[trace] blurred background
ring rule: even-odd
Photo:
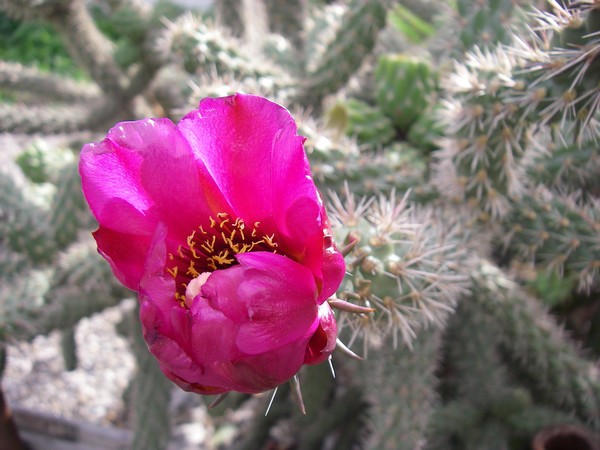
[[[0,0],[0,367],[0,450],[203,449],[600,450],[600,202],[600,5],[599,1],[427,0],[217,0],[213,1],[63,0]],[[338,246],[356,242],[346,255],[347,275],[336,297],[376,310],[368,315],[336,311],[341,341],[333,357],[334,379],[328,364],[305,368],[299,373],[307,414],[301,415],[287,386],[281,386],[266,416],[272,393],[253,396],[232,393],[218,406],[208,408],[214,399],[182,392],[163,376],[142,339],[134,293],[120,286],[90,237],[96,225],[82,197],[77,161],[83,143],[100,140],[117,121],[166,116],[177,122],[204,97],[229,95],[237,91],[260,94],[289,108],[304,136],[314,178],[328,206]]]

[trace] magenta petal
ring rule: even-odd
[[[167,119],[148,119],[134,122],[123,122],[112,128],[102,142],[90,144],[83,147],[79,166],[82,179],[82,189],[93,213],[100,224],[99,236],[107,237],[98,242],[101,253],[110,260],[116,274],[129,288],[137,290],[137,284],[142,276],[143,266],[141,262],[146,256],[148,246],[159,222],[166,223],[170,235],[182,240],[200,223],[207,221],[213,210],[228,211],[227,203],[202,165],[197,163],[194,153],[175,125]]]
[[[203,99],[198,111],[190,112],[178,126],[229,202],[237,215],[250,223],[257,221],[275,222],[281,235],[289,244],[302,250],[304,239],[296,240],[298,232],[293,235],[287,232],[293,229],[300,230],[305,234],[313,234],[321,229],[319,210],[320,201],[310,174],[308,163],[303,146],[304,138],[298,135],[294,120],[285,108],[262,97],[244,94],[237,94],[232,97]],[[296,212],[292,205],[296,205],[300,198],[305,206]],[[294,224],[288,226],[290,219]]]
[[[116,148],[107,138],[101,142],[84,145],[80,158],[79,169],[82,180],[82,189],[93,213],[100,223],[116,231],[129,232],[134,228],[141,233],[150,233],[152,228],[151,220],[157,220],[158,216],[152,210],[153,203],[142,186],[139,174],[141,163],[141,156],[132,152],[126,153]]]
[[[324,249],[322,265],[321,269],[323,283],[322,285],[318,301],[319,305],[335,294],[341,283],[345,274],[346,269],[343,255],[332,245]]]
[[[139,290],[139,283],[145,266],[146,256],[151,240],[149,236],[140,235],[117,232],[101,226],[93,235],[97,243],[99,251],[106,259],[109,263],[115,275],[128,289]]]
[[[283,346],[293,341],[307,339],[312,333],[317,325],[316,287],[312,275],[308,269],[290,259],[280,255],[264,252],[255,252],[238,255],[240,265],[213,273],[202,289],[202,297],[212,304],[214,308],[225,312],[240,323],[236,343],[239,350],[249,355],[263,353]]]
[[[186,236],[199,221],[203,221],[216,210],[226,210],[227,203],[202,164],[198,164],[191,148],[177,127],[169,119],[149,119],[135,122],[124,122],[111,129],[107,137],[113,144],[120,154],[133,155],[140,160],[138,172],[135,174],[144,190],[155,205],[162,221],[168,225],[170,235]]]
[[[337,326],[333,312],[328,303],[323,303],[319,308],[319,324],[315,332],[311,338],[307,347],[304,364],[317,364],[325,361],[334,350],[337,342]]]
[[[296,126],[288,111],[279,105],[260,97],[242,94],[223,98],[208,98],[203,100],[198,111],[191,112],[179,124],[180,129],[225,196],[229,200],[237,215],[249,221],[263,220],[268,217],[273,217],[273,188],[277,187],[272,182],[275,170],[287,172],[287,167],[275,167],[272,163],[274,153],[282,153],[287,155],[293,152],[303,152],[302,145],[303,138],[295,136]],[[287,140],[278,146],[277,142],[283,133]],[[306,171],[301,167],[302,175]],[[261,201],[255,202],[258,197]]]

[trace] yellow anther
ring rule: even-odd
[[[197,251],[195,248],[196,242],[194,241],[195,233],[195,229],[187,238],[187,242],[189,249],[192,253],[193,257],[197,259],[201,257],[201,255],[197,253]]]
[[[216,241],[216,236],[213,235],[212,238],[212,242],[206,241],[200,246],[208,253],[210,253],[209,254],[214,252],[214,248]]]
[[[186,273],[188,275],[195,277],[199,276],[200,274],[195,268],[195,263],[194,261],[190,261],[190,264]]]
[[[236,263],[235,255],[255,250],[267,250],[267,246],[273,253],[278,246],[274,233],[268,236],[264,235],[257,228],[260,224],[259,220],[251,228],[252,242],[246,242],[246,237],[244,232],[246,225],[243,219],[239,217],[234,219],[224,212],[218,212],[215,217],[208,216],[210,227],[208,231],[201,225],[186,238],[186,245],[180,245],[177,250],[177,255],[188,264],[186,274],[182,276],[188,280],[198,277],[203,272],[210,272],[219,270]],[[185,294],[186,284],[179,282],[177,286],[175,298],[183,307],[187,307]],[[182,278],[177,266],[173,266],[166,269],[173,278]],[[174,261],[175,255],[169,254],[169,259]]]
[[[223,250],[217,255],[213,256],[213,260],[217,263],[223,265],[225,265],[232,264],[235,260],[231,258],[228,258],[229,254],[229,250]]]
[[[179,302],[182,307],[185,307],[185,296],[181,295],[180,293],[176,292],[175,295],[175,299]]]
[[[271,236],[264,236],[264,239],[267,244],[272,247],[276,247],[279,245],[273,241],[275,236],[273,233]]]

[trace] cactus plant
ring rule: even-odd
[[[398,128],[406,132],[410,127],[423,113],[428,105],[433,102],[436,91],[437,80],[428,63],[422,59],[412,58],[405,55],[383,55],[379,58],[375,73],[377,90],[377,102],[386,115],[391,118]]]

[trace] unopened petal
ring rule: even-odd
[[[317,364],[326,360],[335,349],[337,338],[337,326],[333,312],[328,303],[323,303],[319,308],[319,322],[318,326],[310,340],[307,347],[304,364]]]
[[[250,355],[268,352],[298,340],[307,340],[312,334],[317,325],[316,287],[311,272],[303,266],[284,256],[266,252],[255,252],[238,255],[239,265],[231,268],[213,273],[202,289],[202,296],[217,309],[223,311],[239,322],[239,329],[235,344],[242,353]]]

